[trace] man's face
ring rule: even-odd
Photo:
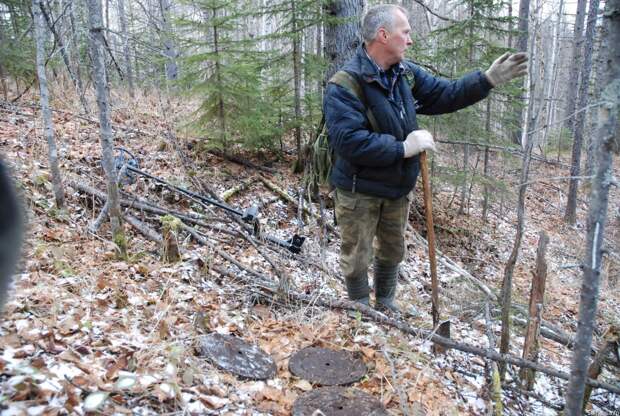
[[[386,29],[380,29],[379,36],[384,36],[385,41],[384,45],[386,50],[390,66],[403,60],[405,56],[405,52],[409,46],[413,43],[410,36],[411,28],[405,15],[399,10],[394,11],[396,19],[394,27],[391,32]]]

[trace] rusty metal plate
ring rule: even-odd
[[[295,375],[316,384],[327,386],[348,384],[359,380],[366,374],[367,368],[363,361],[354,354],[350,352],[341,350],[339,351],[322,348],[309,347],[303,349],[291,357],[289,361],[289,370]]]
[[[360,390],[352,388],[336,387],[323,387],[311,391],[302,395],[295,401],[292,412],[293,416],[314,416],[318,415],[333,416],[389,416],[382,403],[368,394]]]
[[[228,371],[244,378],[261,380],[274,377],[276,372],[276,365],[272,358],[256,345],[248,343],[239,338],[234,336],[217,334],[213,333],[199,338],[199,347],[200,353],[222,369]]]

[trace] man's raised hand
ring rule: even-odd
[[[497,87],[508,82],[517,77],[524,76],[527,72],[527,64],[528,58],[526,53],[522,52],[513,54],[506,52],[492,63],[491,67],[484,73],[493,87]]]

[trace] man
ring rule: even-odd
[[[336,215],[342,235],[340,262],[349,298],[368,305],[370,293],[367,272],[370,263],[374,258],[375,308],[399,312],[394,300],[399,266],[406,252],[404,237],[408,216],[410,199],[419,171],[419,153],[436,148],[430,132],[418,129],[416,114],[439,114],[452,112],[473,104],[486,97],[492,88],[526,73],[526,54],[502,55],[484,74],[477,70],[456,81],[435,78],[404,58],[405,51],[412,43],[407,11],[397,5],[379,5],[369,9],[362,21],[362,35],[364,43],[342,69],[356,80],[361,90],[361,101],[351,90],[336,81],[328,84],[324,101],[324,110],[330,144],[337,155],[330,179],[336,189]]]

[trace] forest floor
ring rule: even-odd
[[[357,352],[368,368],[367,376],[352,385],[379,399],[392,415],[484,415],[492,408],[483,358],[454,350],[434,356],[430,342],[378,323],[358,313],[285,301],[260,289],[260,285],[288,278],[292,292],[343,300],[345,294],[338,266],[339,238],[332,233],[326,242],[315,218],[300,215],[297,208],[266,187],[263,178],[284,190],[298,202],[301,177],[291,173],[293,156],[243,155],[266,170],[259,171],[200,150],[200,140],[183,138],[183,129],[168,134],[186,111],[186,104],[149,97],[133,102],[113,94],[115,144],[133,152],[143,170],[198,193],[195,183],[202,182],[219,194],[242,183],[246,186],[227,201],[233,206],[246,207],[260,202],[261,230],[285,240],[296,233],[307,237],[301,255],[292,255],[284,249],[238,237],[238,225],[216,209],[205,208],[143,177],[123,188],[126,198],[142,197],[161,207],[197,215],[212,228],[199,228],[211,245],[199,245],[183,231],[177,236],[182,259],[175,263],[162,263],[160,246],[125,224],[129,245],[128,260],[116,260],[107,223],[94,234],[87,229],[101,209],[102,204],[69,184],[76,181],[104,191],[98,124],[65,111],[54,111],[55,130],[67,194],[66,209],[55,209],[39,112],[28,106],[0,107],[0,152],[11,166],[25,202],[28,218],[28,235],[16,289],[0,321],[0,408],[3,414],[83,414],[90,409],[105,414],[158,414],[289,415],[295,400],[315,386],[289,373],[288,359],[303,347],[314,346]],[[549,234],[547,291],[543,319],[569,335],[576,332],[581,276],[578,266],[585,247],[586,203],[579,204],[577,225],[569,226],[562,221],[567,182],[552,179],[569,175],[566,167],[533,160],[527,199],[525,233],[514,276],[513,302],[527,307],[540,231]],[[521,161],[519,157],[492,153],[492,175],[505,176],[508,192],[504,198],[496,190],[487,222],[482,220],[482,190],[475,184],[465,213],[459,214],[459,194],[454,199],[454,186],[435,180],[433,201],[438,247],[445,257],[498,293],[516,230],[516,189]],[[451,335],[456,341],[485,348],[489,346],[485,316],[486,295],[450,263],[439,262],[442,310],[451,319]],[[426,249],[418,236],[424,234],[422,192],[418,181],[408,234],[408,257],[404,265],[397,299],[404,308],[420,312],[407,317],[408,326],[430,329],[430,277]],[[235,335],[258,345],[275,359],[277,374],[267,381],[242,380],[220,369],[198,353],[201,337],[210,332]],[[620,191],[612,187],[606,239],[615,259],[608,256],[602,281],[594,346],[600,344],[608,327],[620,324],[620,242]],[[532,398],[516,392],[518,368],[510,368],[503,397],[505,415],[556,414],[563,403],[564,381],[538,373]],[[539,360],[545,366],[569,373],[572,351],[560,343],[542,338]],[[594,390],[588,410],[593,416],[620,412],[620,397],[600,389]],[[444,143],[435,159],[435,169],[463,164],[453,147]],[[160,217],[134,208],[124,210],[159,231]],[[524,328],[515,324],[511,353],[521,357]],[[490,302],[492,335],[499,338],[499,305]],[[599,379],[617,384],[620,367],[606,366]],[[223,259],[219,249],[265,278],[259,278]],[[55,110],[70,109],[70,103],[57,99]],[[331,224],[332,208],[324,210]],[[180,158],[178,147],[190,160]]]

